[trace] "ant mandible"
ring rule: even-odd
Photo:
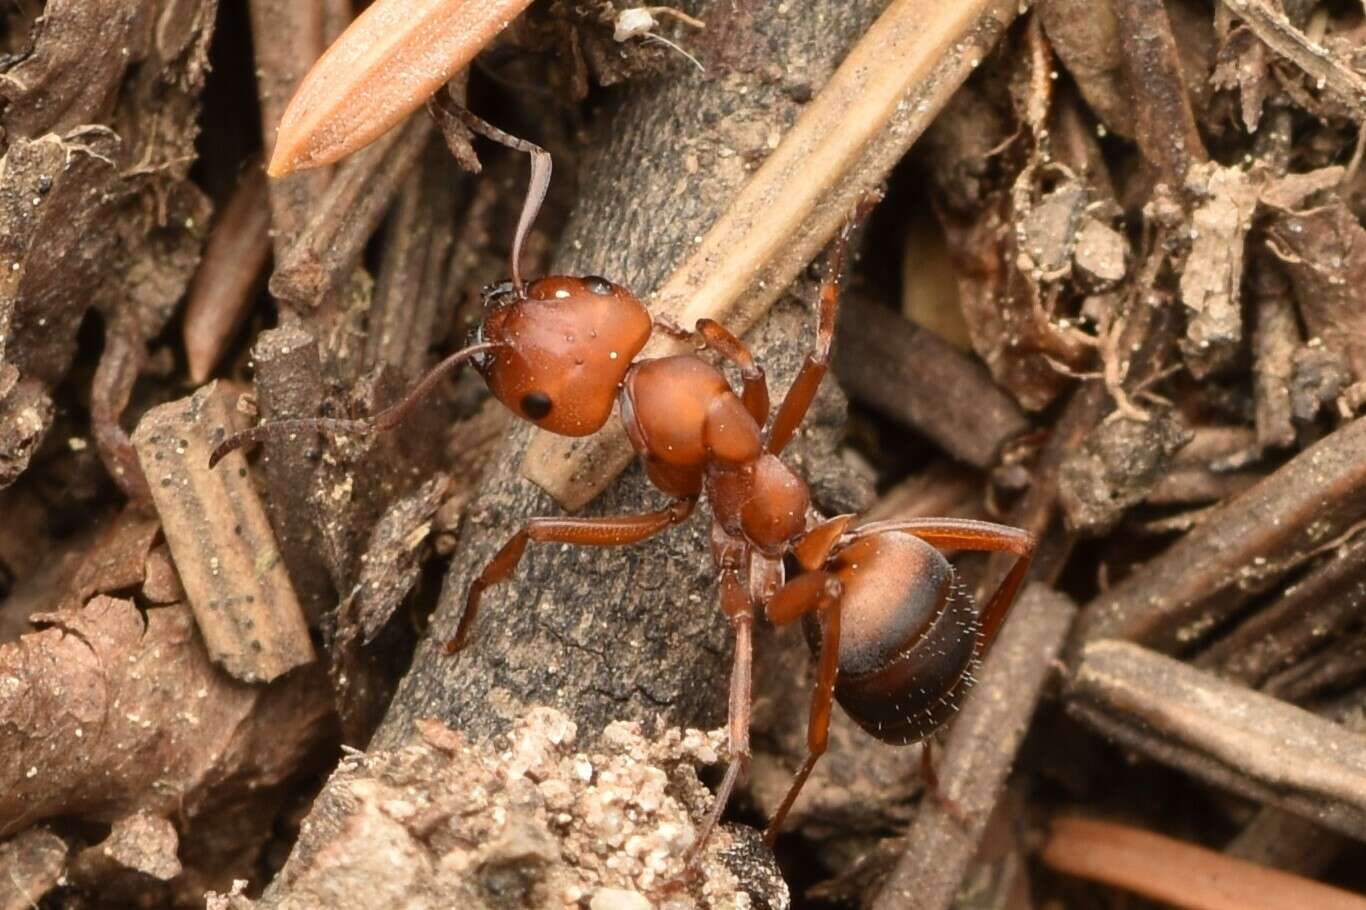
[[[801,619],[818,665],[808,724],[807,755],[764,835],[770,846],[813,767],[824,751],[835,700],[865,731],[888,743],[909,744],[930,737],[956,711],[972,682],[972,672],[1001,627],[1029,566],[1035,539],[1024,530],[980,521],[942,517],[884,521],[853,527],[853,514],[825,519],[812,507],[808,487],[780,457],[808,411],[827,369],[849,236],[870,203],[861,205],[835,240],[820,290],[816,340],[769,426],[770,402],[765,375],[744,343],[715,321],[702,319],[691,333],[654,320],[633,292],[601,277],[552,276],[524,283],[518,266],[523,241],[549,186],[551,156],[540,148],[496,129],[444,97],[432,105],[445,126],[455,118],[477,133],[532,156],[532,176],[510,254],[511,281],[485,289],[485,317],[475,343],[446,358],[419,380],[399,402],[367,419],[305,418],[264,423],[227,438],[212,454],[211,465],[229,451],[271,435],[304,430],[361,435],[391,429],[448,373],[471,360],[494,396],[517,415],[552,433],[583,437],[605,426],[615,406],[652,484],[673,499],[669,506],[641,515],[533,518],[500,549],[470,586],[463,615],[445,651],[455,653],[466,644],[485,589],[511,576],[531,541],[596,546],[636,544],[688,519],[704,493],[713,510],[712,550],[718,573],[719,603],[735,634],[729,698],[729,765],[687,861],[690,869],[699,856],[749,758],[752,627],[758,609],[777,627]],[[980,612],[941,550],[1003,551],[1017,556],[1012,568]],[[636,360],[655,328],[699,343],[739,369],[743,388],[738,396],[720,371],[694,353]],[[787,581],[783,557],[791,555],[802,572]]]

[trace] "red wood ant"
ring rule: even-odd
[[[367,419],[287,419],[259,425],[225,440],[212,459],[252,441],[286,432],[367,433],[391,429],[448,373],[468,359],[483,376],[492,394],[520,417],[559,435],[593,434],[611,418],[614,403],[652,484],[672,499],[668,506],[645,514],[593,517],[536,517],[506,542],[470,586],[464,612],[446,651],[454,654],[466,644],[485,589],[511,576],[531,541],[607,547],[638,543],[688,519],[704,493],[713,510],[712,551],[718,571],[719,603],[736,635],[729,699],[730,763],[689,857],[689,866],[699,855],[749,757],[752,626],[758,608],[777,627],[801,619],[818,666],[808,726],[808,753],[765,834],[770,845],[825,746],[834,700],[873,737],[901,745],[933,735],[957,709],[972,681],[972,671],[997,634],[1027,571],[1035,541],[1027,531],[984,522],[949,518],[884,521],[852,528],[853,514],[826,519],[813,510],[807,485],[780,457],[806,414],[826,373],[850,233],[863,212],[855,212],[833,244],[820,292],[815,343],[769,425],[770,401],[765,374],[744,343],[715,321],[702,319],[691,333],[656,321],[632,292],[601,277],[552,276],[524,283],[519,269],[520,247],[551,179],[548,153],[500,131],[446,100],[437,111],[496,141],[532,155],[532,178],[511,251],[511,281],[486,289],[486,315],[476,341],[432,369],[398,403]],[[1018,558],[980,612],[940,550],[1007,551]],[[655,328],[698,342],[738,368],[743,386],[738,396],[720,371],[694,353],[637,360]],[[790,554],[802,571],[788,581],[782,560]]]

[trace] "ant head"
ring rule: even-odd
[[[475,362],[492,393],[516,414],[548,431],[567,436],[586,436],[601,428],[609,418],[620,385],[630,365],[650,336],[652,324],[648,311],[630,291],[600,277],[553,276],[527,283],[523,297],[509,284],[496,285],[485,292],[486,312],[479,339],[496,346]]]

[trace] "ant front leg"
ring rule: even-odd
[[[765,833],[765,841],[771,848],[784,821],[816,763],[826,750],[836,682],[838,677],[840,638],[840,608],[843,585],[834,574],[820,569],[802,575],[782,587],[765,606],[766,617],[776,626],[785,626],[813,610],[819,613],[822,639],[817,676],[812,698],[808,727],[807,755],[780,806],[773,816]]]
[[[748,346],[718,322],[704,317],[696,323],[696,332],[706,345],[739,368],[743,385],[742,400],[747,410],[761,429],[767,423],[770,407],[770,397],[764,370],[755,360]]]
[[[940,549],[955,550],[1009,552],[1017,557],[1015,563],[982,609],[980,616],[980,650],[985,653],[1000,630],[1027,573],[1036,547],[1036,538],[1029,532],[1018,528],[969,519],[935,518],[875,522],[858,528],[849,536],[856,538],[887,532],[900,532],[912,535]]]
[[[829,353],[834,337],[840,290],[850,236],[861,219],[868,204],[866,200],[847,221],[835,241],[828,259],[826,271],[820,289],[816,341],[778,409],[767,443],[767,452],[780,455],[804,419],[828,370]]]
[[[483,592],[489,587],[508,578],[520,562],[529,542],[556,542],[587,546],[622,546],[641,542],[690,517],[696,504],[694,497],[677,500],[665,509],[639,515],[607,516],[586,518],[542,517],[530,519],[524,527],[511,537],[490,561],[469,588],[465,608],[455,634],[444,647],[447,654],[454,654],[464,647],[477,614]]]
[[[739,369],[743,385],[741,398],[748,412],[761,429],[766,424],[770,409],[770,397],[765,373],[746,344],[718,322],[708,318],[699,319],[693,332],[684,329],[668,317],[656,316],[652,319],[654,328],[679,341],[691,341],[698,338],[705,347],[717,353]]]

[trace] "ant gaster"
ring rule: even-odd
[[[532,155],[532,179],[511,252],[511,281],[486,290],[486,313],[477,341],[432,369],[398,403],[370,418],[281,420],[245,430],[220,444],[212,459],[257,439],[286,432],[368,433],[393,428],[444,375],[470,359],[496,398],[518,415],[550,432],[571,436],[591,435],[610,420],[614,404],[653,485],[673,499],[665,508],[638,515],[532,518],[495,555],[472,584],[448,654],[466,645],[484,590],[512,575],[530,541],[616,547],[640,542],[688,519],[705,493],[713,510],[712,550],[717,568],[720,606],[734,630],[735,644],[729,699],[730,764],[688,859],[696,861],[750,755],[749,741],[752,626],[758,609],[777,627],[801,620],[818,665],[809,719],[807,755],[765,834],[770,845],[826,744],[833,701],[876,738],[899,745],[927,739],[956,711],[972,681],[972,672],[998,632],[1026,573],[1035,542],[1027,531],[985,522],[950,518],[924,518],[853,525],[853,514],[825,519],[812,508],[807,484],[781,459],[827,371],[843,264],[856,212],[834,243],[820,292],[816,342],[771,421],[766,376],[744,343],[715,321],[702,319],[691,333],[654,321],[634,293],[601,277],[552,276],[524,284],[519,269],[521,245],[551,179],[548,153],[492,127],[446,99],[434,111],[496,141]],[[940,549],[1010,552],[1018,558],[997,589],[979,611]],[[719,370],[693,353],[636,360],[655,328],[696,341],[738,368],[743,384],[738,396]],[[785,579],[785,556],[793,557],[801,572]]]

